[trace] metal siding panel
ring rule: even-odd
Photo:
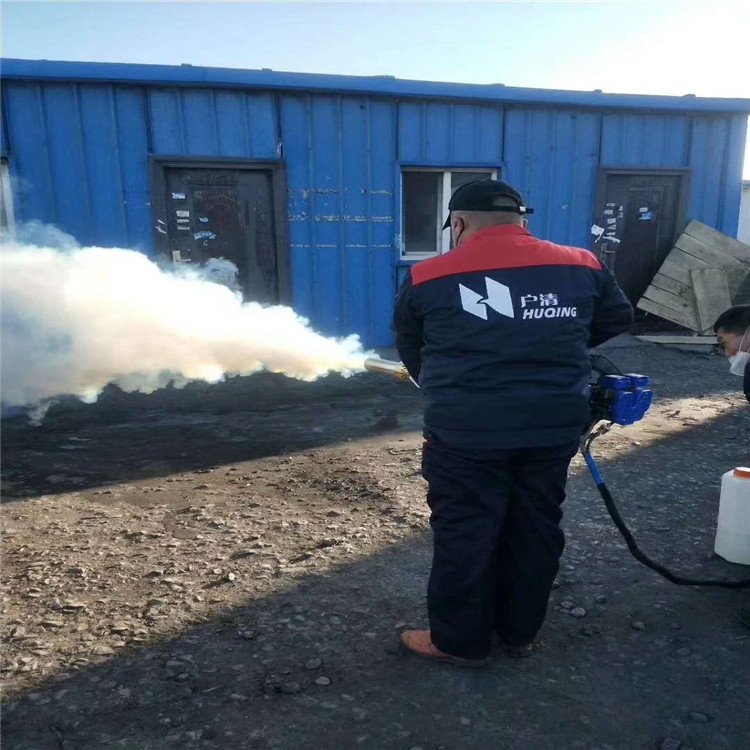
[[[748,118],[742,115],[731,117],[729,123],[729,135],[728,146],[725,158],[725,179],[722,193],[723,197],[722,213],[719,230],[733,237],[737,237],[742,189],[743,163],[748,122]]]
[[[570,241],[572,218],[571,204],[575,201],[574,189],[575,185],[576,114],[568,111],[552,111],[554,139],[551,152],[552,164],[548,196],[549,224],[547,237],[554,242],[567,245]]]
[[[16,221],[23,222],[34,220],[54,224],[57,219],[56,206],[50,167],[48,143],[42,112],[41,84],[30,83],[6,82],[4,86],[6,113],[10,137],[13,147],[13,168],[18,178],[13,184]]]
[[[5,87],[3,86],[0,90],[0,153],[4,154],[10,150],[10,143],[8,137],[8,133],[6,104]]]
[[[117,86],[114,91],[114,97],[111,103],[113,118],[117,132],[117,155],[120,171],[127,231],[126,241],[128,247],[151,255],[153,251],[153,243],[151,197],[148,157],[148,140],[146,106],[146,94],[142,89]]]
[[[86,175],[81,123],[75,84],[46,84],[42,90],[43,113],[48,138],[52,182],[57,210],[57,226],[80,242],[87,244],[93,241],[90,198]]]
[[[688,116],[655,113],[647,114],[617,114],[603,114],[602,135],[602,152],[601,161],[603,165],[615,167],[680,167],[686,165],[690,128],[690,122]]]
[[[420,163],[424,157],[423,149],[424,145],[424,124],[423,120],[424,114],[424,105],[419,102],[400,102],[398,106],[398,160],[405,163]]]
[[[247,109],[249,120],[251,140],[251,155],[255,158],[278,158],[278,151],[279,135],[278,131],[275,100],[272,94],[256,93],[246,95]]]
[[[531,159],[527,134],[530,111],[525,109],[511,108],[505,112],[505,127],[503,147],[504,178],[526,195],[529,179],[529,167]],[[527,195],[526,200],[530,202]]]
[[[703,202],[707,187],[705,177],[708,165],[709,153],[707,147],[707,122],[705,117],[694,117],[692,124],[690,159],[691,176],[690,185],[690,194],[688,204],[687,220],[696,219],[714,226],[711,221],[706,221],[703,209]]]
[[[369,127],[370,131],[369,156],[370,182],[369,231],[371,248],[370,255],[368,289],[371,310],[369,335],[365,337],[365,344],[372,347],[389,346],[393,344],[392,323],[393,302],[395,295],[395,263],[400,251],[397,247],[395,238],[398,201],[396,186],[397,139],[396,132],[396,103],[376,100],[370,103]]]
[[[369,263],[371,251],[368,231],[370,222],[369,209],[370,176],[369,163],[369,101],[359,98],[344,98],[341,103],[343,128],[341,149],[342,161],[343,252],[345,260],[343,282],[344,312],[344,333],[357,333],[367,338],[371,315],[369,289]]]
[[[199,89],[159,89],[151,88],[149,92],[154,153],[205,156],[214,155],[272,159],[278,158],[278,138],[275,101],[272,94]]]
[[[218,152],[221,156],[248,157],[252,155],[252,150],[246,109],[245,94],[241,92],[217,90],[214,97],[217,127]]]
[[[553,136],[551,156],[553,163],[551,169],[551,189],[548,195],[548,239],[558,243],[585,247],[589,244],[591,220],[593,209],[598,151],[599,117],[587,111],[553,110]],[[531,217],[532,227],[535,217]]]
[[[311,98],[310,119],[312,157],[312,189],[315,195],[315,205],[313,219],[315,227],[314,257],[318,282],[313,289],[315,304],[315,319],[319,328],[327,334],[340,333],[342,325],[342,295],[343,261],[341,249],[341,184],[340,180],[341,158],[340,152],[341,124],[339,117],[339,97],[315,96]]]
[[[475,107],[476,125],[474,131],[474,159],[478,162],[500,165],[502,160],[503,125],[504,115],[502,108],[498,107],[480,107]]]
[[[403,164],[439,167],[485,165],[500,166],[503,128],[503,115],[502,108],[440,102],[399,102],[398,107],[398,159]]]
[[[535,210],[531,225],[535,233],[544,238],[550,238],[550,209],[549,202],[554,163],[554,120],[549,110],[529,110],[526,122],[527,128],[525,135],[524,151],[528,158],[526,169],[527,181],[522,190],[525,199]]]
[[[681,167],[687,164],[690,133],[690,122],[689,117],[659,114],[641,116],[646,124],[645,150],[644,155],[648,166],[652,165]]]
[[[127,230],[118,154],[118,131],[112,111],[112,99],[114,95],[112,87],[104,84],[82,84],[79,89],[80,105],[83,124],[83,136],[88,180],[91,190],[91,203],[93,219],[93,243],[104,246],[127,246]]]
[[[451,149],[448,164],[462,165],[483,164],[499,166],[501,159],[502,129],[502,110],[497,107],[484,107],[473,105],[452,104],[450,108],[452,115]]]
[[[154,153],[159,154],[187,154],[187,148],[183,130],[178,91],[173,89],[159,89],[149,88],[147,91],[150,116],[151,131]]]
[[[309,132],[307,113],[307,96],[283,96],[280,101],[280,114],[283,137],[283,152],[286,165],[286,176],[288,196],[287,208],[289,225],[289,237],[291,256],[292,297],[295,310],[309,319],[314,319],[314,308],[313,289],[316,282],[313,246],[313,226],[312,217],[314,200],[310,187],[310,173]]]
[[[662,115],[655,115],[644,119],[642,146],[642,163],[649,165],[668,163],[681,165],[684,158],[683,153],[678,154],[676,163],[673,158],[672,139],[670,132],[668,119]]]
[[[185,136],[186,153],[198,156],[219,154],[216,114],[212,91],[200,89],[186,89],[177,91],[180,110]]]
[[[598,148],[599,116],[591,112],[559,109],[546,110],[514,108],[505,113],[504,159],[506,180],[520,190],[535,213],[529,218],[530,230],[540,237],[564,244],[588,245],[588,235],[593,208]]]
[[[691,146],[691,159],[692,177],[688,219],[696,219],[718,229],[720,225],[720,205],[728,136],[728,123],[724,117],[696,117],[693,124],[693,132]]]
[[[692,174],[688,219],[697,219],[731,236],[736,236],[738,221],[742,177],[744,140],[748,120],[743,116],[696,116],[693,122],[693,132],[690,163]]]
[[[624,162],[623,155],[625,131],[622,115],[618,114],[614,115],[608,115],[604,114],[602,120],[601,163],[606,165],[613,164],[620,164]]]
[[[451,156],[453,161],[471,163],[477,161],[481,158],[479,154],[479,136],[477,124],[478,114],[478,108],[470,105],[462,104],[452,105],[451,142]]]
[[[572,218],[566,242],[578,247],[589,247],[591,243],[590,227],[594,211],[597,171],[599,156],[599,144],[601,116],[591,111],[581,110],[576,114],[575,141],[574,147],[575,151],[574,167],[571,171],[572,180],[571,193],[566,201],[569,205],[568,210]]]
[[[366,98],[310,97],[283,96],[281,100],[281,124],[287,173],[294,307],[321,331],[337,335],[358,333],[367,346],[387,346],[393,342],[390,328],[394,290],[394,168],[396,161],[395,128],[395,104],[387,102],[369,102]]]
[[[425,107],[424,129],[423,133],[424,143],[424,156],[426,161],[440,165],[447,165],[452,163],[451,121],[452,105],[443,103],[427,103]]]

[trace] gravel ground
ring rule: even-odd
[[[500,657],[479,674],[419,662],[399,654],[396,635],[404,626],[425,626],[424,595],[430,560],[430,537],[419,462],[420,394],[408,386],[374,374],[305,384],[266,375],[145,396],[110,392],[95,405],[63,403],[37,429],[13,418],[3,424],[3,746],[20,750],[211,748],[474,750],[748,749],[750,730],[747,708],[750,637],[734,617],[750,593],[673,586],[632,559],[608,517],[581,459],[573,464],[565,522],[568,544],[536,655],[521,661]],[[745,576],[750,570],[711,557],[721,473],[747,462],[750,412],[722,358],[625,342],[608,353],[624,369],[652,374],[660,398],[647,419],[633,427],[617,429],[597,443],[600,466],[643,548],[670,566],[705,576]]]

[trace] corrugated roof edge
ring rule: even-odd
[[[701,98],[692,95],[674,96],[642,95],[510,87],[502,84],[466,84],[419,81],[382,76],[368,77],[203,67],[188,65],[147,65],[141,64],[31,60],[4,58],[0,60],[0,77],[7,79],[25,79],[71,81],[114,81],[136,84],[263,88],[340,92],[401,97],[480,100],[489,102],[674,111],[709,111],[727,113],[750,113],[750,99]]]

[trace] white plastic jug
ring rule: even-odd
[[[750,565],[750,467],[739,467],[722,475],[719,513],[714,551],[729,562]]]

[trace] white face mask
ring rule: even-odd
[[[730,367],[730,373],[739,376],[744,376],[744,372],[750,358],[750,352],[741,350],[748,332],[750,329],[747,329],[741,340],[738,351],[735,355],[729,357]]]

